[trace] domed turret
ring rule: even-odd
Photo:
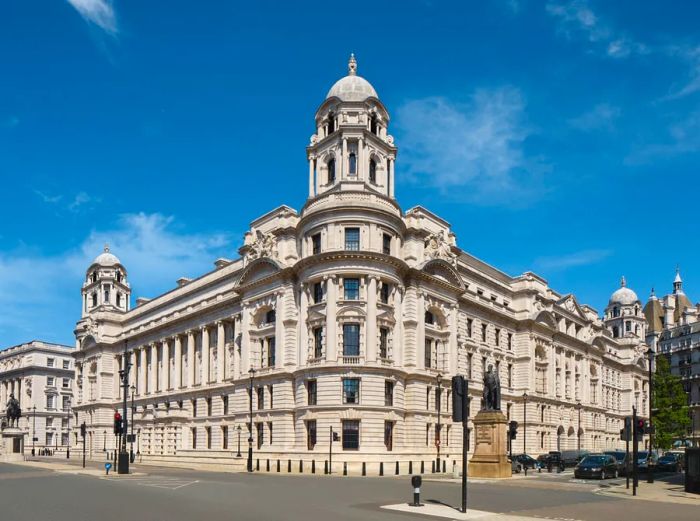
[[[636,340],[645,338],[645,320],[642,310],[641,302],[635,292],[626,286],[626,279],[622,275],[620,283],[620,287],[611,295],[608,305],[605,310],[605,321],[606,326],[614,338],[632,338]]]
[[[125,311],[130,310],[130,287],[127,281],[127,274],[126,270],[117,256],[110,252],[110,246],[106,244],[103,252],[94,259],[87,271],[86,278],[82,288],[83,306],[83,317],[98,310]]]
[[[627,306],[628,305],[633,305],[636,303],[640,302],[638,297],[636,293],[632,290],[626,286],[626,281],[624,275],[621,279],[621,287],[614,292],[611,296],[609,301],[609,305],[618,304]]]
[[[336,97],[342,101],[347,102],[359,102],[371,97],[378,98],[376,91],[372,85],[367,80],[362,77],[357,75],[357,63],[353,53],[351,55],[348,66],[348,75],[340,79],[332,86],[327,95],[326,98]]]

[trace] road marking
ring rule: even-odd
[[[155,476],[126,478],[122,477],[116,478],[103,476],[102,479],[115,482],[126,483],[135,483],[142,486],[172,490],[178,490],[182,488],[199,482],[199,480],[188,480],[173,478]]]

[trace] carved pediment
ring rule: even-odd
[[[582,319],[587,321],[586,315],[583,309],[579,304],[576,299],[571,293],[561,298],[556,305],[566,310],[570,313],[578,316]]]
[[[248,265],[240,275],[237,285],[240,286],[248,285],[257,281],[273,275],[282,269],[275,259],[265,258],[255,260]]]
[[[423,264],[421,268],[421,271],[451,285],[458,287],[460,290],[464,290],[465,287],[461,277],[453,265],[449,262],[447,260],[438,258],[430,260]]]

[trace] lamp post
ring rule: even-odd
[[[648,455],[647,474],[648,476],[647,483],[654,483],[654,468],[652,456],[653,444],[653,409],[652,405],[653,395],[653,372],[654,350],[650,347],[647,353],[649,359],[648,368],[648,377],[649,381],[648,386],[649,394],[648,398],[649,418],[649,448]]]
[[[576,457],[580,457],[581,447],[581,411],[582,405],[580,401],[577,401],[577,405],[576,407],[578,411],[578,421],[577,442],[578,456]]]
[[[254,382],[255,369],[251,367],[249,370],[250,379],[249,388],[249,410],[250,414],[249,427],[248,448],[247,469],[248,473],[253,471],[253,380]]]
[[[236,457],[241,459],[241,431],[242,429],[240,423],[237,427],[238,441],[238,445]]]
[[[107,432],[105,429],[103,432],[103,452],[106,452],[106,438]]]
[[[134,402],[136,386],[133,383],[130,387],[131,393],[131,415],[130,430],[130,461],[133,462],[134,460],[133,442],[134,436],[133,430],[135,414],[135,400]]]
[[[36,408],[35,404],[32,408],[33,414],[33,425],[32,446],[32,456],[35,456],[35,450],[36,430]]]
[[[437,456],[436,460],[437,472],[440,472],[441,468],[440,451],[440,446],[441,442],[440,438],[441,430],[441,384],[442,376],[439,372],[436,377],[437,386],[436,393],[437,419],[436,436],[435,443],[437,451]]]

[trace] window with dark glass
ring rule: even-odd
[[[226,396],[222,396],[223,414],[225,415],[229,413],[229,401],[228,396],[224,395]]]
[[[92,307],[97,306],[97,293],[92,293]]]
[[[360,228],[345,228],[345,249],[355,251],[360,249]]]
[[[267,339],[267,367],[274,367],[276,363],[276,346],[275,337],[271,337]]]
[[[256,423],[257,439],[257,447],[259,450],[262,446],[264,441],[264,425],[261,421],[260,423]]]
[[[257,395],[257,408],[260,410],[264,409],[264,387],[259,387],[256,389]]]
[[[322,282],[318,282],[314,284],[313,289],[313,299],[314,303],[321,303],[323,300],[323,284]]]
[[[191,400],[192,408],[192,413],[193,417],[197,417],[197,399],[193,399]]]
[[[432,368],[432,358],[433,340],[425,338],[425,347],[424,360],[425,368]]]
[[[273,422],[268,422],[269,441],[269,445],[273,443]]]
[[[222,449],[224,450],[228,449],[228,426],[222,426]]]
[[[384,282],[383,282],[381,286],[380,293],[380,301],[385,304],[388,304],[389,302],[390,293],[391,289],[391,284]]]
[[[370,121],[370,132],[373,134],[378,135],[378,130],[377,119],[376,115],[372,115]]]
[[[334,183],[336,179],[335,164],[335,159],[333,158],[328,161],[327,165],[328,173],[328,184],[332,184]]]
[[[383,359],[388,359],[388,343],[389,329],[384,327],[380,328],[379,345],[379,357]]]
[[[211,427],[207,426],[205,429],[206,441],[207,449],[211,449],[211,437],[212,439],[211,432]]]
[[[191,428],[192,450],[197,448],[197,431],[195,427]]]
[[[265,317],[265,323],[268,324],[274,323],[276,320],[276,314],[274,309],[271,309],[266,312]]]
[[[472,372],[473,362],[473,355],[472,353],[468,353],[468,378],[472,379],[473,370]]]
[[[211,416],[212,414],[212,400],[211,398],[207,398],[206,401],[207,412],[207,416]]]
[[[507,336],[507,346],[508,350],[512,350],[513,345],[512,344],[513,337],[512,333],[508,333]]]
[[[317,233],[312,236],[312,252],[314,255],[322,253],[321,252],[321,233]]]
[[[392,451],[393,447],[393,433],[394,421],[384,421],[384,443],[387,451]]]
[[[385,384],[385,406],[393,406],[394,382],[386,379]]]
[[[343,390],[343,404],[359,404],[360,398],[360,379],[356,378],[345,378],[342,380]]]
[[[497,347],[500,346],[500,336],[501,330],[497,328],[495,330],[494,336],[495,334],[495,344]]]
[[[343,280],[344,296],[344,300],[359,300],[360,297],[359,292],[359,288],[360,284],[359,279],[355,278],[346,278]]]
[[[473,319],[469,318],[467,320],[467,336],[471,338],[472,337],[473,329]]]
[[[429,386],[427,386],[426,391],[426,410],[428,410],[430,409],[430,405],[431,387]]]
[[[335,125],[335,116],[333,112],[329,112],[328,117],[328,134],[331,134],[336,130]]]
[[[273,394],[274,387],[273,385],[269,385],[268,388],[269,400],[271,410],[274,406],[274,392]]]
[[[343,324],[343,356],[360,356],[359,335],[359,324]]]
[[[512,364],[508,364],[508,387],[512,387],[513,365],[512,367]]]
[[[314,358],[318,359],[323,357],[323,327],[318,327],[313,329],[314,345]]]
[[[432,325],[435,324],[435,317],[433,313],[429,311],[426,311],[425,314],[425,323],[428,324]]]
[[[487,324],[482,324],[482,341],[485,342],[486,342],[487,338]]]
[[[382,237],[383,243],[383,253],[388,255],[391,254],[391,235],[386,233],[384,233]]]
[[[376,174],[377,164],[375,160],[371,159],[369,163],[369,179],[370,183],[376,184]]]
[[[316,432],[317,427],[316,424],[316,420],[306,420],[307,440],[307,450],[313,450],[315,446],[316,442]]]
[[[356,175],[357,173],[357,158],[355,153],[350,153],[349,156],[349,175]]]
[[[359,432],[360,422],[357,420],[343,420],[342,423],[343,432],[342,441],[343,450],[359,450]]]
[[[435,409],[436,411],[441,409],[441,404],[442,388],[438,386],[435,390]]]
[[[307,399],[308,405],[313,406],[317,405],[317,380],[313,379],[311,380],[307,380]]]

